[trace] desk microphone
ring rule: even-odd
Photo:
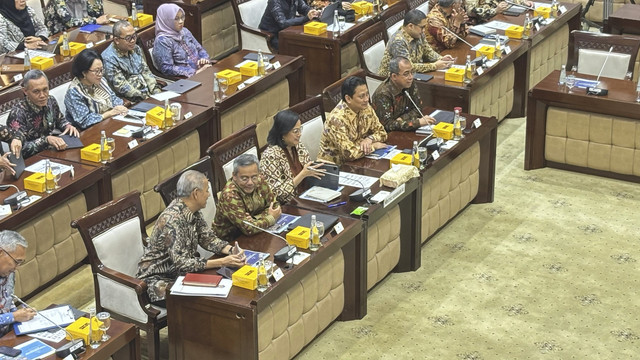
[[[357,182],[361,185],[361,189],[355,191],[349,195],[350,200],[358,202],[365,202],[370,203],[369,199],[371,196],[371,191],[369,187],[365,187],[363,183],[359,180],[354,178],[346,177],[348,176],[342,176],[345,178]],[[332,173],[327,172],[324,174],[340,178],[340,176]]]
[[[425,117],[424,116],[421,110],[417,105],[409,94],[408,89],[403,89],[402,91],[404,94],[410,101],[418,112],[421,117]]]
[[[473,48],[473,45],[472,45],[468,42],[462,38],[454,32],[446,27],[445,26],[441,27],[453,35],[459,40],[463,42],[471,48]]]
[[[604,96],[608,94],[608,90],[599,88],[599,80],[602,73],[604,69],[608,59],[614,47],[615,46],[611,46],[607,55],[606,56],[600,71],[596,80],[596,86],[594,87],[588,87],[587,86],[586,93],[590,95],[600,96]]]
[[[26,191],[22,191],[16,186],[11,184],[8,184],[4,185],[0,185],[0,191],[4,191],[10,188],[11,187],[15,188],[17,192],[14,194],[4,199],[4,203],[5,205],[16,206],[23,200],[27,198],[27,194]]]
[[[264,232],[274,236],[284,241],[287,245],[281,249],[277,251],[274,255],[274,259],[277,261],[287,262],[290,259],[297,253],[297,249],[295,245],[290,245],[287,240],[283,237],[273,232],[263,228],[257,226],[243,219],[243,223]]]
[[[138,117],[133,115],[128,114],[124,117],[128,117],[141,121],[142,125],[139,129],[131,132],[131,136],[134,138],[140,138],[145,139],[145,136],[151,131],[151,127],[146,124],[146,120],[143,118]]]
[[[75,359],[79,358],[77,355],[82,353],[86,350],[84,340],[82,339],[75,339],[73,335],[68,331],[47,317],[15,295],[11,294],[12,298],[16,301],[22,304],[28,308],[34,311],[38,315],[51,323],[56,327],[64,331],[68,335],[71,340],[70,342],[56,349],[56,356],[63,359],[70,355]]]
[[[527,6],[523,4],[518,4],[514,2],[507,0],[503,0],[507,3],[513,6],[517,6],[522,7],[526,9],[534,11],[535,9],[535,8]]]

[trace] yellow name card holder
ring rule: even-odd
[[[476,57],[479,57],[483,55],[490,59],[490,60],[494,58],[495,52],[495,47],[486,45],[484,45],[476,50]]]
[[[534,17],[541,16],[545,19],[548,19],[550,16],[551,12],[551,8],[550,7],[538,6],[534,11]]]
[[[66,339],[70,341],[69,334],[70,334],[76,339],[83,339],[85,342],[85,344],[89,344],[89,319],[85,317],[81,317],[73,323],[66,327],[66,330],[70,333],[66,335]],[[102,336],[103,332],[98,327],[103,323],[94,317],[91,325],[92,331],[91,338],[95,341],[99,341]]]
[[[83,50],[86,49],[86,44],[82,43],[73,42],[69,42],[69,44],[70,56],[74,56],[78,54]]]
[[[230,85],[241,82],[242,80],[242,74],[239,72],[233,70],[227,69],[217,73],[217,78],[225,79],[227,80],[227,84]],[[256,64],[256,68],[257,70],[257,66]]]
[[[251,61],[246,63],[239,68],[241,75],[246,76],[252,77],[258,75],[258,66],[257,62],[256,62]]]
[[[418,166],[419,168],[419,156],[418,154],[414,154],[414,158],[412,163],[412,161],[411,154],[401,153],[400,153],[396,155],[391,159],[390,160],[390,169],[394,164],[411,165]]]
[[[24,179],[24,189],[33,191],[41,193],[45,192],[45,173],[34,173]]]
[[[151,126],[155,126],[159,128],[163,128],[163,124],[165,119],[165,109],[159,106],[157,106],[146,112],[145,119],[147,125]],[[172,116],[170,110],[168,116]]]
[[[40,70],[44,70],[54,65],[54,62],[52,58],[48,58],[40,56],[35,57],[31,59],[31,64],[33,68]]]
[[[245,265],[239,269],[232,274],[232,282],[233,286],[236,286],[251,290],[255,290],[257,287],[257,269],[248,265]]]

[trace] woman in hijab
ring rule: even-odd
[[[49,33],[42,20],[36,17],[34,10],[26,5],[26,0],[0,0],[0,53],[5,53],[16,50],[31,49],[35,49],[40,46],[44,46],[48,40]]]
[[[59,33],[73,27],[80,27],[89,24],[108,24],[109,20],[107,15],[103,14],[103,0],[50,0],[44,9],[45,23],[52,34]]]
[[[201,46],[188,29],[184,28],[185,13],[178,5],[171,3],[167,4],[163,4],[157,9],[156,28],[156,36],[152,53],[155,66],[164,74],[170,76],[182,76],[189,77],[197,73],[210,66],[209,56],[205,49]]]

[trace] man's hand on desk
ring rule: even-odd
[[[282,211],[281,208],[278,203],[274,201],[271,205],[268,210],[268,214],[272,216],[276,221],[278,220],[280,216]]]
[[[8,160],[8,156],[12,153],[7,152],[1,156],[0,157],[0,169],[6,169],[13,175],[15,175],[15,170],[12,168],[16,166],[16,165],[12,163]]]
[[[507,2],[503,1],[502,1],[497,5],[496,10],[496,12],[499,14],[504,13],[510,6]]]
[[[531,1],[525,1],[522,3],[526,6],[533,8],[535,5],[535,3]]]
[[[446,60],[445,57],[442,57],[441,59],[435,62],[435,65],[438,70],[442,70],[446,69],[452,65],[453,63],[453,59],[449,60]]]
[[[104,14],[97,18],[96,19],[96,24],[103,25],[108,24],[110,23],[109,16],[110,15]]]
[[[196,74],[199,73],[212,66],[211,64],[207,64],[200,66],[198,70],[196,70]]]
[[[17,322],[23,322],[31,320],[36,314],[37,313],[33,310],[28,308],[21,308],[13,312],[14,320]]]
[[[307,17],[310,19],[318,18],[321,14],[322,13],[318,10],[315,10],[313,9],[308,12]]]
[[[436,119],[428,115],[426,115],[420,118],[419,119],[420,126],[428,125],[437,123],[436,122]]]
[[[59,137],[50,135],[46,137],[47,142],[57,150],[59,151],[64,150],[66,149],[67,145],[63,139]]]
[[[63,135],[68,134],[75,137],[79,137],[80,135],[79,131],[73,126],[69,124],[69,125],[66,126],[64,131],[60,134]]]

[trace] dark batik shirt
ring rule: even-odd
[[[420,127],[419,117],[421,117],[419,113],[404,93],[391,82],[390,78],[387,78],[376,90],[372,98],[372,105],[380,121],[387,132],[396,131],[411,131]],[[414,81],[408,91],[417,106],[422,107],[422,102],[417,89],[415,81]]]

